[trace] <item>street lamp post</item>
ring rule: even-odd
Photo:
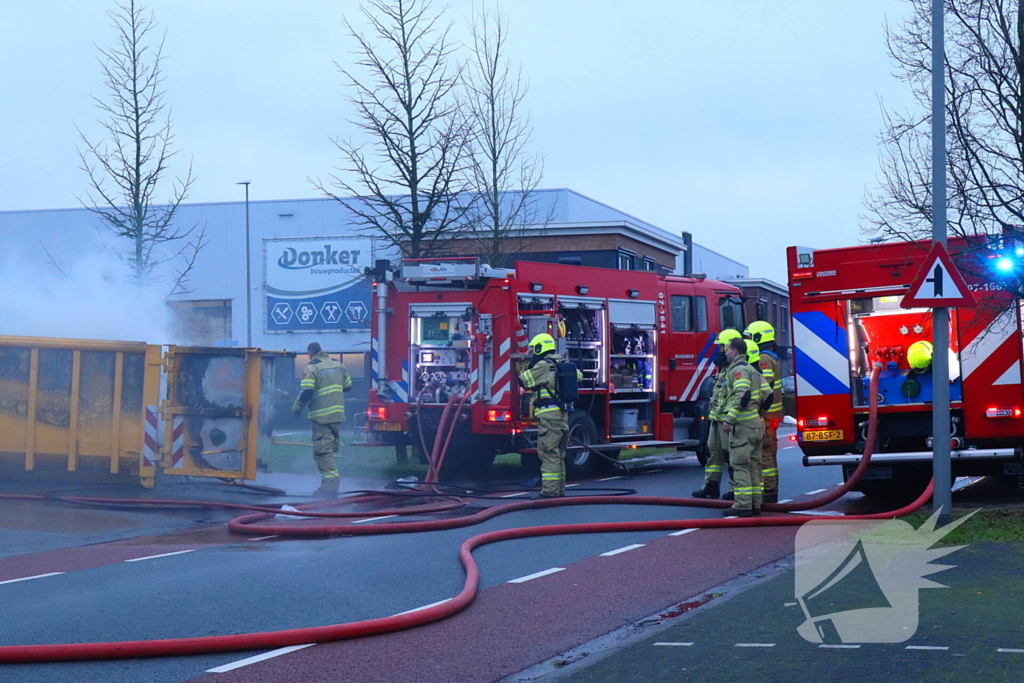
[[[249,186],[251,181],[242,181],[235,184],[245,185],[245,249],[246,273],[246,348],[252,348],[252,326],[251,303],[251,274],[250,251],[250,229],[249,206]]]

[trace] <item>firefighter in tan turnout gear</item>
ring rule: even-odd
[[[334,457],[339,451],[339,429],[345,420],[344,393],[353,388],[353,381],[342,364],[330,358],[317,342],[313,342],[306,347],[311,362],[305,367],[300,386],[301,392],[292,406],[292,412],[298,417],[303,407],[308,407],[307,415],[312,425],[313,456],[321,476],[321,485],[314,495],[321,497],[333,497],[337,494],[340,483],[340,475]]]
[[[773,403],[764,416],[765,434],[762,449],[762,470],[764,490],[764,503],[774,503],[778,501],[779,482],[777,456],[778,450],[778,440],[777,433],[785,415],[782,400],[782,380],[781,361],[775,350],[776,345],[774,328],[766,321],[757,321],[750,324],[743,334],[758,345],[759,353],[759,366],[773,393]]]
[[[719,367],[714,379],[713,392],[710,401],[708,418],[709,428],[707,444],[708,454],[705,466],[704,482],[702,488],[692,492],[694,498],[719,498],[723,469],[728,459],[728,439],[721,429],[727,408],[726,381],[727,376],[724,370],[727,364],[725,346],[732,339],[737,339],[742,336],[737,330],[728,329],[721,332],[715,342],[720,346],[713,362]]]
[[[727,406],[721,429],[727,435],[729,448],[729,461],[734,471],[734,490],[735,496],[733,506],[723,511],[724,516],[749,517],[760,513],[761,494],[758,483],[760,479],[760,453],[763,436],[763,425],[761,415],[762,377],[748,362],[747,346],[744,340],[739,338],[730,340],[726,348],[726,355],[729,365],[725,368],[726,382]]]
[[[565,489],[565,460],[569,434],[567,411],[570,407],[557,394],[556,375],[559,363],[565,362],[555,352],[555,341],[551,335],[544,333],[535,336],[529,343],[533,354],[528,369],[518,376],[522,386],[533,393],[532,406],[538,425],[537,449],[541,465],[541,498],[563,497]],[[577,380],[582,379],[582,374],[577,371]]]

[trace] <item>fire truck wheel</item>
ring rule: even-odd
[[[569,446],[580,443],[589,445],[598,443],[598,436],[596,427],[592,419],[587,413],[580,410],[570,412],[568,423],[569,427]],[[569,480],[585,478],[593,472],[600,458],[591,451],[586,449],[569,449],[566,456],[566,476]]]

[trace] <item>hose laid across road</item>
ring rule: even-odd
[[[398,631],[442,620],[466,608],[475,597],[479,583],[479,570],[472,555],[474,549],[500,541],[542,536],[633,531],[670,531],[694,528],[734,528],[802,525],[816,519],[835,520],[830,516],[801,515],[743,518],[591,523],[527,527],[493,531],[471,537],[462,543],[459,554],[465,573],[464,586],[458,594],[444,603],[410,613],[349,623],[276,631],[232,635],[140,641],[0,646],[0,663],[47,662],[173,656],[279,648],[288,646],[350,639]],[[570,505],[605,504],[628,504],[718,507],[731,506],[729,502],[700,499],[651,497],[619,498],[589,496],[577,498],[527,501],[505,504],[463,518],[367,526],[322,526],[316,527],[257,524],[272,514],[263,512],[231,521],[230,528],[235,532],[310,536],[398,533],[453,528],[475,523],[514,511]],[[879,365],[872,371],[869,433],[865,452],[857,469],[846,483],[830,493],[800,504],[764,505],[766,511],[784,512],[809,509],[832,502],[851,489],[868,466],[873,446],[877,414],[876,393]],[[912,513],[921,507],[932,497],[933,481],[917,499],[904,507],[885,513],[845,516],[844,520],[890,519]]]

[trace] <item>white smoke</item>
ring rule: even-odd
[[[76,257],[73,262],[43,263],[35,259],[23,259],[13,252],[0,255],[0,335],[9,335],[131,341],[164,344],[173,342],[172,315],[163,297],[166,293],[156,286],[140,289],[131,282],[126,264],[112,255],[94,252]]]

